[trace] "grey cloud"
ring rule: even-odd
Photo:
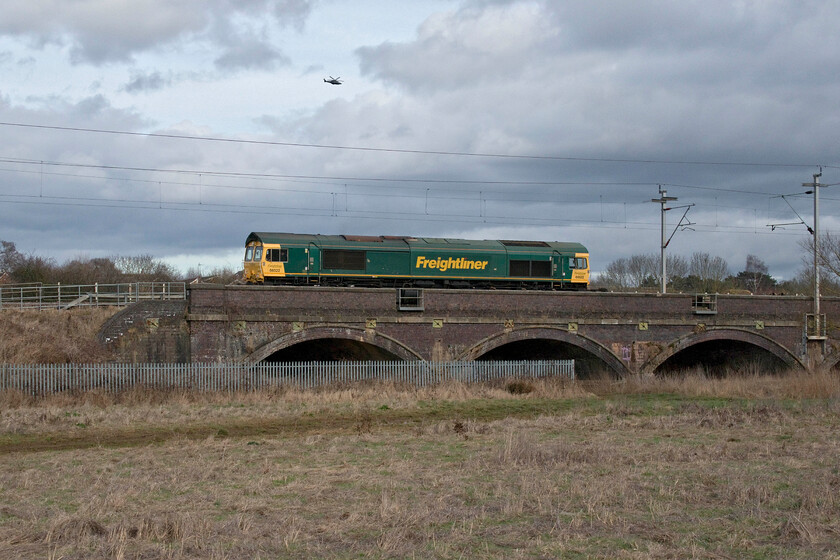
[[[274,10],[275,16],[281,24],[290,25],[299,30],[303,29],[306,21],[310,14],[313,6],[316,2],[309,0],[279,0],[275,3]]]
[[[659,207],[649,202],[661,182],[680,203],[697,203],[690,213],[696,231],[678,231],[668,250],[680,255],[702,250],[725,257],[733,268],[742,267],[747,253],[759,254],[779,276],[800,267],[796,241],[808,235],[800,229],[769,232],[768,219],[796,217],[776,194],[798,191],[816,167],[771,167],[781,163],[827,163],[836,157],[840,115],[834,108],[840,95],[837,40],[829,30],[840,18],[833,3],[741,3],[743,14],[724,2],[696,3],[634,3],[635,11],[613,2],[484,1],[464,3],[461,10],[435,15],[419,26],[415,40],[371,45],[357,51],[364,72],[385,87],[357,91],[318,89],[325,97],[298,111],[255,116],[267,132],[261,139],[338,146],[367,146],[393,150],[388,152],[265,147],[155,139],[73,136],[55,132],[16,131],[14,157],[130,163],[140,161],[149,168],[210,169],[300,176],[295,180],[240,180],[235,189],[214,188],[212,177],[186,174],[177,185],[157,185],[163,174],[132,182],[110,181],[108,197],[156,200],[170,196],[191,210],[84,209],[85,220],[108,222],[114,244],[167,254],[238,247],[251,229],[333,233],[409,234],[435,236],[579,240],[591,249],[596,270],[618,257],[659,250]],[[268,41],[256,16],[277,3],[255,2],[241,9],[246,25],[224,27],[215,19],[205,22],[195,37],[224,49],[224,69],[283,63],[282,54]],[[138,114],[118,111],[100,96],[72,106],[45,99],[43,110],[27,112],[0,106],[0,116],[10,122],[58,122],[111,129],[149,130]],[[398,153],[400,149],[547,156],[533,159],[476,158],[441,154]],[[68,207],[36,206],[40,226],[50,229],[67,222]],[[825,228],[840,211],[828,187],[822,206]],[[232,132],[202,128],[203,122],[177,129],[198,136],[232,136]],[[47,186],[77,196],[85,182],[80,179]],[[25,220],[19,219],[12,241],[28,240]],[[757,162],[768,165],[695,165],[691,162]],[[808,199],[792,200],[799,213],[808,218]],[[824,182],[837,182],[838,169],[826,168]],[[155,72],[149,70],[136,85],[155,83]],[[790,32],[780,30],[779,21],[790,21]],[[38,192],[35,173],[28,192]],[[668,215],[670,232],[679,216]],[[98,242],[92,235],[76,244]]]
[[[748,2],[735,5],[723,1],[700,3],[644,2],[507,2],[474,2],[458,11],[430,18],[419,27],[415,41],[359,48],[362,72],[414,94],[432,94],[428,101],[448,113],[457,105],[465,107],[462,132],[492,126],[496,138],[522,136],[525,151],[542,150],[541,142],[551,142],[551,149],[579,154],[611,154],[633,149],[640,154],[688,158],[700,148],[712,156],[721,145],[726,156],[751,159],[759,152],[778,158],[761,146],[784,136],[800,150],[784,149],[795,160],[812,150],[814,143],[798,132],[803,121],[830,137],[837,120],[834,112],[819,117],[812,111],[840,92],[840,63],[834,55],[840,46],[829,29],[840,13],[830,2],[812,2],[805,10],[798,5]],[[817,42],[803,31],[812,27],[824,30]],[[802,87],[810,70],[822,79],[811,80],[814,87]],[[765,130],[769,133],[757,136],[755,130]]]
[[[249,2],[237,2],[229,0],[186,0],[175,2],[167,0],[151,0],[140,3],[118,3],[107,0],[91,0],[84,2],[56,2],[52,0],[29,0],[25,2],[6,3],[0,25],[0,35],[20,37],[38,44],[58,43],[70,45],[71,60],[75,63],[101,64],[118,61],[130,61],[134,54],[207,34],[215,23],[231,21],[238,17],[258,21],[271,17],[281,25],[301,29],[311,10],[312,0],[253,0]],[[237,59],[237,54],[229,52],[221,58]],[[252,48],[255,53],[264,57],[266,53]]]
[[[137,93],[147,91],[152,91],[161,89],[171,84],[172,80],[168,77],[164,77],[161,73],[156,71],[148,74],[141,73],[133,75],[131,80],[124,86],[124,90],[129,93]]]
[[[432,17],[420,26],[416,41],[404,44],[387,42],[375,47],[364,47],[357,49],[362,73],[413,90],[433,91],[438,89],[471,88],[478,84],[492,83],[516,78],[523,66],[547,57],[544,46],[551,38],[552,29],[547,26],[537,4],[520,2],[479,10],[471,8]]]
[[[414,41],[388,42],[358,49],[362,72],[389,87],[396,86],[402,94],[381,101],[372,119],[335,104],[318,115],[319,122],[340,122],[356,130],[359,139],[341,138],[345,144],[416,146],[481,153],[558,155],[569,160],[443,160],[433,169],[417,162],[403,166],[420,176],[455,177],[494,181],[525,181],[524,185],[499,187],[512,194],[567,202],[544,204],[549,213],[578,222],[582,240],[591,238],[601,261],[622,256],[614,241],[617,235],[631,246],[656,248],[658,215],[653,205],[644,202],[657,194],[657,183],[670,183],[669,193],[697,206],[693,211],[699,231],[679,233],[673,246],[677,252],[722,251],[732,266],[742,266],[747,252],[762,254],[787,274],[800,265],[794,248],[797,231],[771,233],[766,226],[770,212],[785,218],[791,210],[772,195],[794,191],[822,163],[835,163],[840,117],[833,107],[840,93],[839,41],[831,30],[840,18],[840,11],[834,2],[785,3],[731,2],[520,2],[514,0],[470,2],[457,11],[431,17],[419,27]],[[701,162],[751,162],[767,165],[705,165]],[[569,182],[539,189],[526,181]],[[824,213],[838,212],[837,204],[825,201]],[[488,213],[499,205],[483,194]],[[316,122],[312,133],[331,134]],[[603,198],[607,205],[590,204]],[[807,215],[807,203],[798,210]]]
[[[215,67],[222,70],[257,69],[269,70],[281,65],[290,64],[290,59],[277,48],[270,43],[268,30],[264,24],[249,24],[237,23],[227,20],[219,19],[214,23],[211,33],[214,42],[222,48],[223,54],[214,60]]]
[[[306,67],[301,73],[302,76],[323,72],[324,68],[323,64],[314,64]]]
[[[290,64],[290,59],[277,49],[268,43],[254,38],[239,38],[226,46],[224,54],[215,60],[216,67],[223,70],[246,69],[272,69],[280,65]]]

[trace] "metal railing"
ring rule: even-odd
[[[144,300],[186,300],[186,284],[182,282],[135,282],[131,283],[80,285],[18,285],[0,286],[0,309],[67,309],[71,307],[117,306],[124,306]]]
[[[420,288],[397,288],[397,308],[401,311],[424,311],[424,303],[423,290]]]
[[[717,314],[717,294],[711,294],[706,293],[702,294],[695,294],[692,299],[693,314]]]
[[[371,382],[389,382],[419,387],[454,381],[472,383],[509,379],[557,377],[575,379],[574,360],[547,360],[543,361],[487,361],[465,362],[388,361],[384,362],[307,362],[247,364],[237,363],[54,364],[0,365],[0,390],[17,390],[29,395],[42,396],[64,392],[103,391],[107,393],[117,393],[136,388],[146,388],[162,390],[177,389],[196,391],[253,391],[282,386],[292,386],[306,389],[331,385]]]

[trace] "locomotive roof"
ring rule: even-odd
[[[290,246],[305,246],[311,243],[324,247],[341,248],[391,248],[395,249],[420,248],[432,249],[465,248],[488,251],[506,251],[510,253],[540,253],[548,249],[566,252],[587,253],[587,249],[581,243],[508,240],[477,240],[442,238],[423,238],[407,236],[320,235],[270,232],[251,232],[246,240],[246,244],[253,241]]]

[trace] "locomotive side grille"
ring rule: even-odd
[[[354,250],[323,249],[323,268],[327,269],[342,270],[351,270],[364,271],[366,268],[366,251]]]

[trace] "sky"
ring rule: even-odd
[[[0,31],[0,239],[15,243],[19,251],[65,262],[70,259],[151,254],[181,269],[240,268],[245,239],[250,231],[576,241],[589,248],[593,272],[602,271],[611,261],[636,254],[659,254],[661,243],[660,189],[675,198],[665,215],[669,254],[707,253],[725,258],[733,274],[744,269],[747,255],[757,255],[777,280],[791,278],[811,259],[801,248],[814,221],[814,202],[804,186],[819,172],[820,190],[819,232],[840,234],[840,3],[829,0],[684,1],[563,0],[182,0],[30,0],[3,7]],[[332,76],[343,80],[337,87],[323,81]]]

